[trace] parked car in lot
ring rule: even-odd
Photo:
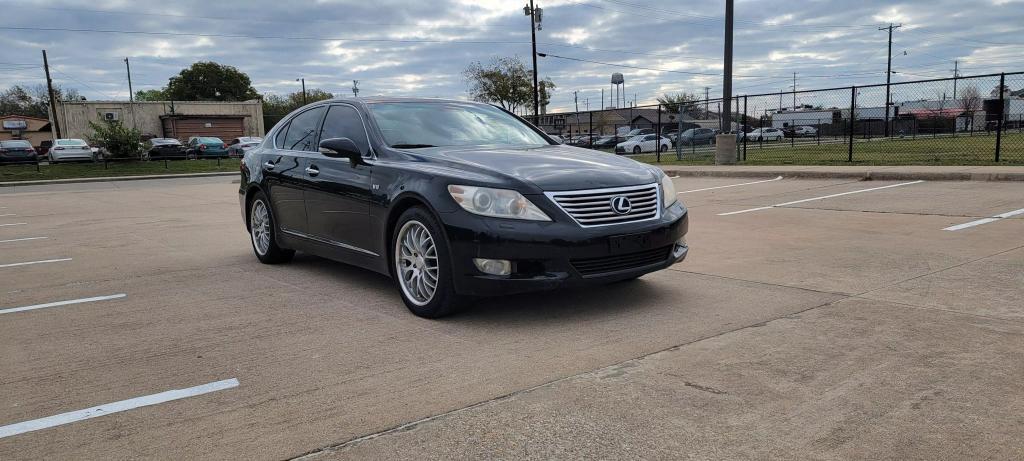
[[[214,137],[192,137],[186,147],[186,157],[192,159],[228,157],[228,146],[220,138]]]
[[[558,144],[536,128],[503,109],[482,103],[404,98],[360,98],[321,101],[301,108],[285,117],[267,134],[268,141],[242,159],[239,203],[256,258],[267,264],[289,261],[298,249],[392,276],[405,305],[416,315],[435,318],[449,313],[473,296],[496,296],[568,286],[592,285],[631,279],[672,265],[686,256],[687,210],[677,198],[672,181],[660,169],[625,158]]]
[[[81,139],[73,139],[56,139],[49,150],[47,156],[49,163],[55,163],[69,161],[91,161],[95,159],[94,152],[87,142]]]
[[[232,139],[228,143],[228,156],[234,158],[234,157],[241,158],[246,151],[257,146],[264,141],[262,137],[240,137]]]
[[[178,140],[174,138],[152,138],[144,143],[144,150],[142,156],[142,160],[171,159],[182,159],[186,157],[186,147]]]
[[[796,126],[786,133],[790,137],[815,137],[817,134],[817,129],[813,127],[809,126]]]
[[[615,150],[616,154],[639,154],[645,152],[655,152],[659,150],[663,152],[668,151],[671,146],[671,142],[667,138],[652,134],[641,135],[636,136],[616,145]]]
[[[775,128],[758,128],[746,134],[748,142],[769,141],[780,141],[784,140],[784,134],[781,129]]]
[[[595,139],[591,147],[598,149],[603,148],[614,148],[618,144],[625,140],[625,139],[619,136],[609,135],[607,136],[603,136]]]
[[[677,143],[681,143],[683,145],[691,146],[705,144],[714,145],[715,141],[715,137],[718,133],[718,130],[710,128],[692,128],[683,132],[677,139]]]
[[[581,134],[571,137],[570,141],[566,143],[573,146],[582,147],[591,147],[594,141],[598,139],[598,135]]]
[[[38,157],[37,153],[29,141],[23,140],[0,140],[0,163],[33,163],[37,161]]]

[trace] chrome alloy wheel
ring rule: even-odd
[[[255,249],[260,256],[266,255],[270,247],[270,237],[271,239],[269,213],[265,203],[261,200],[256,200],[253,204],[250,216],[251,237]]]
[[[428,230],[420,221],[410,220],[402,226],[395,241],[395,248],[394,253],[396,268],[396,272],[402,291],[411,302],[418,306],[423,306],[430,302],[433,298],[437,288],[439,273],[437,250],[433,239]]]

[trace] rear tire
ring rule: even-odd
[[[249,203],[249,227],[250,239],[255,253],[260,262],[267,264],[276,264],[288,262],[293,258],[295,251],[290,249],[285,249],[278,246],[276,239],[277,234],[276,221],[266,195],[262,192],[256,192]]]
[[[457,312],[463,305],[466,300],[454,291],[453,272],[448,243],[437,221],[429,211],[421,207],[413,207],[402,213],[397,222],[391,240],[390,267],[400,295],[407,308],[415,315],[426,318],[438,318]]]
[[[663,144],[660,149],[661,152],[667,152],[668,150],[668,146]]]

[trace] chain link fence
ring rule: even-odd
[[[644,161],[683,163],[714,163],[715,136],[725,130],[737,134],[736,160],[748,164],[923,164],[946,165],[991,164],[1024,164],[1024,72],[857,86],[737,96],[731,100],[733,121],[727,129],[720,119],[723,101],[718,99],[577,112],[543,114],[526,118],[549,134],[560,136],[566,144],[629,155]]]

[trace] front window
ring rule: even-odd
[[[526,124],[498,108],[487,105],[452,102],[410,102],[406,103],[369,103],[370,111],[380,130],[385,142],[392,147],[409,148],[443,146],[484,145],[548,145],[548,141]]]
[[[219,138],[213,137],[200,137],[199,139],[198,137],[198,142],[204,144],[223,144],[223,143]]]
[[[84,140],[76,139],[62,139],[56,141],[56,144],[60,146],[83,146],[87,145]]]

